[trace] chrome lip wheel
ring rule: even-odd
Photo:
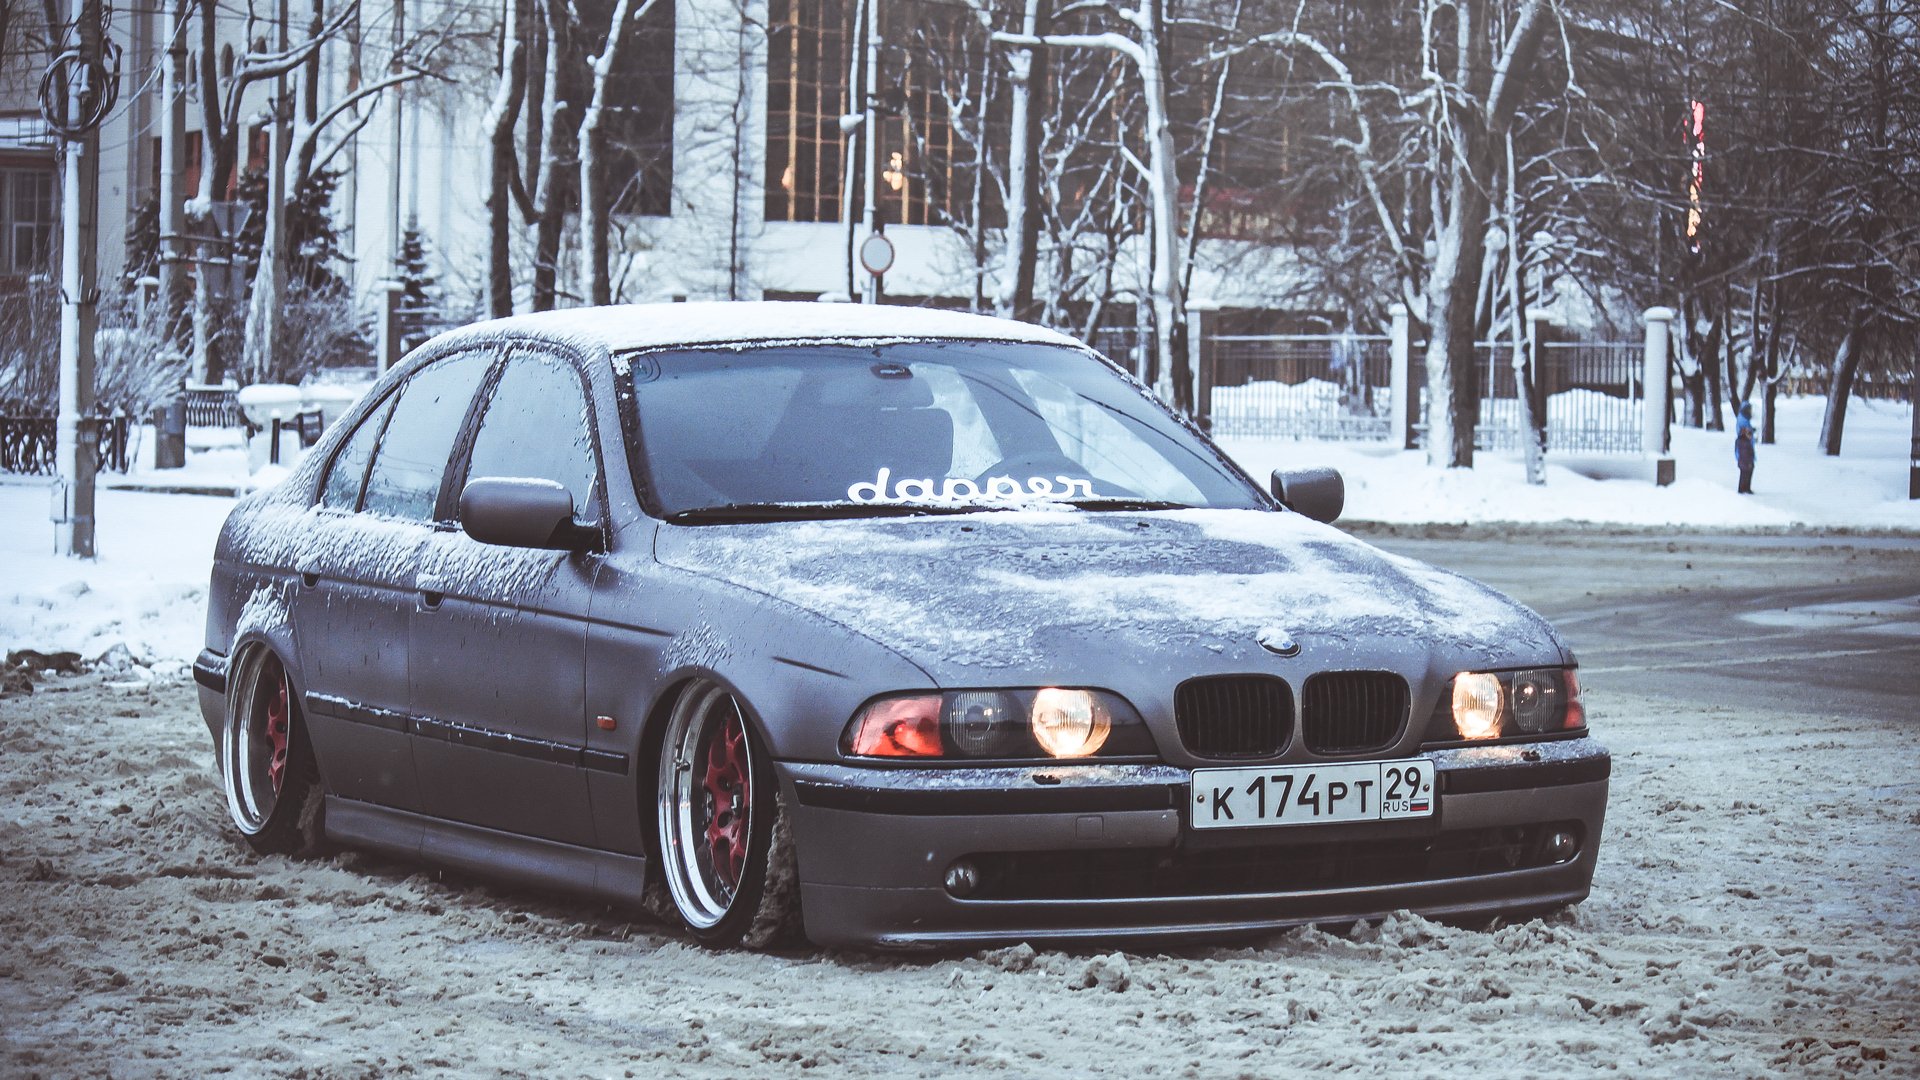
[[[285,671],[277,657],[263,647],[249,650],[240,664],[229,699],[227,721],[221,742],[221,764],[230,815],[241,831],[251,837],[266,828],[286,781],[291,735],[291,691]]]
[[[703,929],[717,925],[732,908],[751,856],[754,781],[747,725],[737,701],[723,688],[705,680],[682,693],[669,720],[660,755],[658,814],[664,877],[681,916],[694,928]]]

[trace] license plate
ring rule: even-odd
[[[1433,816],[1438,801],[1434,793],[1435,771],[1432,762],[1424,759],[1294,766],[1265,766],[1195,770],[1192,775],[1191,824],[1197,829],[1320,824],[1342,822],[1423,818]]]

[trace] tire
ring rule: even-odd
[[[660,877],[674,916],[691,936],[711,947],[770,948],[791,939],[799,924],[798,891],[792,840],[772,763],[736,697],[718,684],[703,679],[687,687],[675,701],[659,750],[656,814]]]
[[[229,681],[225,720],[219,746],[219,764],[230,817],[245,842],[258,853],[309,856],[324,849],[324,792],[304,728],[304,718],[283,663],[269,648],[254,646],[242,652]]]

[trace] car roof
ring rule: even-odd
[[[1079,341],[1051,329],[1004,319],[942,309],[836,303],[762,302],[692,302],[572,308],[516,316],[479,323],[442,335],[435,343],[506,337],[534,337],[558,340],[615,353],[681,345],[749,343],[946,339],[1012,341],[1079,346]]]

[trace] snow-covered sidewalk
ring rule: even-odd
[[[178,666],[190,661],[203,644],[206,592],[217,531],[234,502],[232,498],[101,490],[98,502],[97,559],[87,562],[58,555],[49,512],[52,489],[44,484],[0,483],[0,645],[6,650],[74,651],[90,661],[121,643],[141,665]]]
[[[1905,403],[1855,399],[1849,408],[1842,456],[1829,459],[1815,448],[1825,400],[1811,397],[1781,400],[1776,444],[1759,446],[1753,496],[1737,495],[1731,431],[1715,432],[1676,426],[1672,433],[1677,482],[1663,489],[1652,484],[1652,462],[1638,455],[1548,456],[1547,484],[1528,488],[1518,453],[1478,454],[1472,470],[1430,469],[1423,453],[1348,442],[1224,439],[1221,446],[1258,480],[1282,467],[1331,466],[1341,470],[1348,486],[1345,520],[1399,523],[1566,522],[1707,529],[1752,528],[1920,530],[1920,501],[1907,499],[1911,412]]]

